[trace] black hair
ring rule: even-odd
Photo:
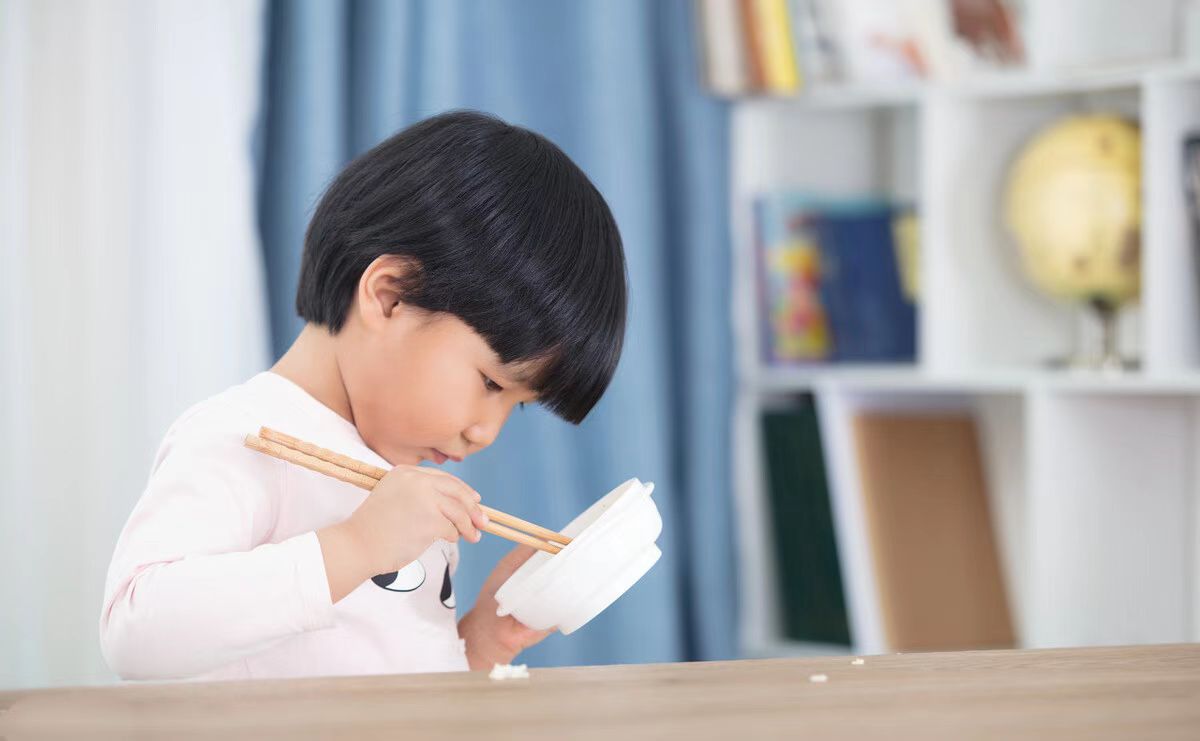
[[[412,307],[455,315],[481,335],[504,364],[533,361],[538,369],[527,382],[544,406],[567,421],[578,424],[598,402],[616,370],[623,342],[627,296],[625,259],[619,231],[606,202],[587,176],[557,146],[539,134],[474,111],[455,111],[429,118],[402,130],[351,162],[333,181],[319,202],[306,234],[296,302],[299,316],[336,334],[343,327],[362,274],[381,255],[402,256],[414,267],[399,287],[402,302]]]

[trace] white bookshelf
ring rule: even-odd
[[[754,656],[834,652],[832,647],[797,645],[782,639],[759,421],[763,408],[809,391],[817,401],[855,652],[886,652],[861,514],[851,419],[860,409],[970,409],[979,426],[995,526],[1020,643],[1030,647],[1200,640],[1200,315],[1195,262],[1181,185],[1181,134],[1200,129],[1200,67],[1121,68],[1080,76],[1007,75],[960,83],[826,88],[792,98],[742,98],[732,102],[732,207],[735,249],[733,312],[738,357],[734,440],[744,650]],[[754,196],[785,187],[837,194],[881,193],[916,204],[921,218],[921,298],[915,364],[794,367],[767,366],[761,360],[751,204]],[[1143,134],[1143,299],[1122,317],[1122,350],[1142,358],[1141,370],[1120,375],[1047,371],[1042,361],[1072,348],[1081,313],[1044,297],[1026,283],[999,211],[1007,166],[1032,134],[1066,113],[1104,111],[1137,117]]]

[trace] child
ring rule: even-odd
[[[606,390],[620,356],[626,312],[626,274],[620,235],[606,203],[581,170],[544,137],[481,114],[457,111],[425,120],[399,133],[352,162],[323,194],[306,234],[296,305],[307,326],[274,368],[189,409],[170,427],[154,461],[148,485],[121,534],[110,566],[100,624],[101,647],[110,666],[124,679],[225,679],[467,670],[505,663],[545,636],[495,613],[494,591],[533,551],[522,547],[506,556],[490,575],[473,610],[457,621],[451,578],[458,563],[457,539],[478,542],[485,519],[477,492],[450,473],[417,464],[461,459],[492,444],[513,408],[536,400],[569,422],[580,423]],[[264,425],[391,470],[371,493],[247,449],[242,440]]]

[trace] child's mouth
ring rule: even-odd
[[[437,465],[441,465],[445,463],[449,458],[449,457],[436,448],[431,449],[433,456],[433,460]]]

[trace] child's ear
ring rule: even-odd
[[[375,259],[366,269],[359,280],[357,309],[363,322],[369,326],[377,326],[389,320],[398,306],[403,302],[401,288],[413,269],[412,260],[400,256],[384,255]]]

